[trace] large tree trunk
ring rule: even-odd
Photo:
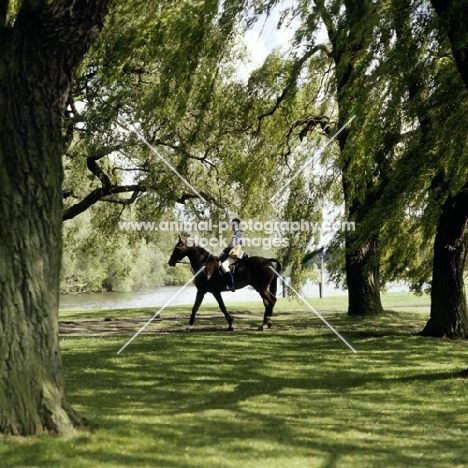
[[[437,230],[434,246],[434,256],[431,301],[431,312],[430,319],[421,334],[427,336],[459,338],[468,338],[468,324],[466,298],[463,276],[467,249],[466,231],[468,219],[468,182],[456,196],[448,198],[443,207]],[[468,12],[468,0],[430,0],[449,38],[455,63],[468,91],[468,44],[467,40],[468,28],[467,16]]]
[[[62,433],[70,431],[79,419],[66,402],[62,366],[58,338],[58,300],[62,223],[62,119],[73,75],[82,57],[101,27],[106,9],[107,0],[85,1],[68,1],[24,3],[13,28],[1,30],[0,60],[0,235],[0,432],[14,434]]]
[[[369,237],[363,245],[361,242],[357,248],[353,246],[353,237],[351,233],[347,233],[346,244],[346,273],[348,289],[348,314],[353,316],[360,315],[377,315],[383,312],[380,295],[380,281],[378,240],[374,237]]]
[[[345,232],[345,250],[346,280],[348,291],[348,314],[352,316],[374,316],[383,312],[380,294],[380,255],[378,233],[370,234],[363,239],[353,232]],[[349,195],[352,190],[353,179],[348,176],[346,168],[350,161],[350,157],[346,156],[345,145],[347,138],[346,132],[340,140],[340,148],[346,162],[345,166],[342,171],[342,185],[345,196],[347,219],[354,220],[358,226],[362,223],[373,204],[379,198],[379,191],[376,191],[372,184],[368,183],[366,198],[362,201]]]
[[[466,230],[468,223],[468,181],[463,188],[456,196],[448,198],[443,207],[438,226],[434,246],[434,253],[431,298],[431,307],[430,318],[421,334],[425,336],[457,338],[468,338],[468,320],[466,299],[464,283],[464,271],[467,252],[467,241]]]

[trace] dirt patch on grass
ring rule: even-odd
[[[93,320],[59,321],[59,336],[114,336],[125,335],[132,336],[148,322],[149,318],[126,318],[118,319],[110,317],[104,319]],[[141,333],[148,334],[186,333],[189,316],[166,316],[162,318],[158,317],[149,324]],[[295,323],[294,319],[283,320],[291,316],[301,317],[311,314],[306,312],[284,312],[273,317],[273,330],[287,330],[302,329],[310,327],[321,328],[325,326],[312,318],[309,324],[304,323],[304,318]],[[189,330],[194,333],[211,332],[227,332],[227,322],[222,314],[203,314],[196,317],[195,325]],[[234,331],[256,331],[263,320],[263,314],[241,313],[230,313],[234,320]]]
[[[66,321],[59,321],[59,332],[60,336],[107,336],[132,335],[139,330],[148,322],[148,318],[119,319],[107,318],[100,320]],[[175,316],[173,317],[157,318],[150,323],[141,333],[146,334],[187,333],[188,317]],[[190,332],[206,332],[227,331],[227,323],[224,317],[219,315],[205,315],[197,317],[195,326],[191,328]],[[251,314],[247,317],[233,314],[236,330],[244,330],[255,329],[262,321],[262,315]],[[246,323],[246,318],[258,322],[256,326],[250,325]]]
[[[336,315],[336,311],[321,311],[322,315],[327,319],[332,326],[361,338],[381,338],[385,336],[407,335],[415,335],[421,330],[425,322],[425,318],[391,312],[385,313],[381,316],[373,318],[348,317],[345,313]],[[148,317],[126,318],[114,318],[110,316],[103,319],[91,320],[59,321],[59,335],[64,336],[132,336],[148,322]],[[316,329],[328,329],[327,325],[310,312],[299,311],[295,312],[288,311],[275,313],[272,319],[272,331],[291,331],[311,328]],[[186,333],[189,316],[190,315],[157,316],[141,333],[150,334]],[[194,333],[219,332],[227,332],[229,328],[223,314],[204,314],[197,315],[195,325],[189,330]],[[257,331],[263,320],[263,314],[256,314],[245,311],[238,311],[230,314],[234,319],[234,331]],[[327,318],[328,312],[334,315]]]

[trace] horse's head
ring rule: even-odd
[[[169,266],[175,266],[177,262],[181,261],[187,254],[188,250],[188,248],[186,240],[181,238],[179,234],[179,239],[177,243],[169,260]]]

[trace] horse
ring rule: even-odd
[[[188,330],[194,325],[195,317],[206,293],[210,292],[215,298],[228,323],[228,331],[233,331],[233,317],[228,313],[222,297],[221,292],[226,291],[226,279],[219,270],[219,258],[213,255],[202,247],[194,245],[188,245],[186,240],[180,237],[168,262],[170,266],[174,266],[184,258],[188,257],[192,270],[195,274],[205,267],[195,278],[194,282],[197,289],[196,299],[192,309]],[[261,295],[265,308],[263,322],[257,329],[262,331],[266,325],[270,329],[272,327],[271,319],[276,301],[277,283],[277,277],[275,270],[279,275],[281,271],[280,261],[273,258],[268,259],[260,256],[251,256],[237,261],[231,265],[236,289],[240,289],[250,285]],[[275,269],[272,262],[277,263]]]

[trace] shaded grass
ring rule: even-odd
[[[316,319],[307,315],[284,315],[278,318],[278,329],[267,332],[204,333],[140,336],[120,355],[115,354],[127,337],[97,338],[69,338],[61,340],[70,402],[89,419],[92,429],[69,437],[14,439],[0,438],[1,467],[175,467],[206,468],[361,467],[466,467],[466,437],[468,433],[468,412],[467,343],[413,336],[425,319],[419,314],[388,313],[374,319],[353,319],[337,312],[328,316],[333,324],[359,351],[356,355],[351,352]]]

